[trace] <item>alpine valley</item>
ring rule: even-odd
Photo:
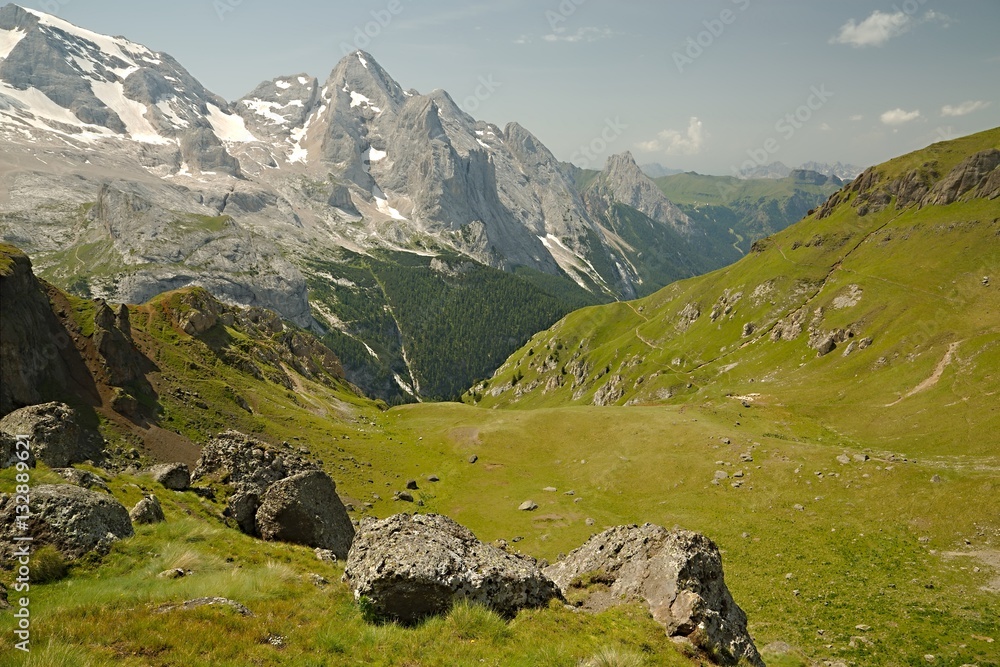
[[[818,165],[758,179],[642,171],[629,153],[611,156],[600,172],[560,162],[526,128],[477,122],[442,91],[403,90],[366,51],[349,53],[324,82],[300,73],[268,81],[234,103],[210,93],[168,55],[10,4],[0,10],[0,647],[0,667],[296,666],[813,667],[1000,666],[1000,127],[931,145],[842,179],[853,167]]]
[[[559,161],[530,131],[514,122],[503,128],[470,117],[443,89],[424,94],[402,88],[367,52],[349,53],[323,81],[303,73],[267,81],[231,104],[206,89],[171,57],[123,39],[99,35],[44,14],[9,5],[0,10],[0,138],[0,238],[30,252],[40,275],[79,295],[135,304],[184,285],[201,285],[229,303],[270,308],[295,325],[318,333],[343,361],[347,377],[366,392],[392,402],[422,398],[456,398],[474,381],[485,377],[530,336],[580,306],[649,294],[677,279],[705,273],[740,258],[754,240],[794,222],[840,187],[839,180],[799,171],[780,181],[748,181],[735,198],[724,179],[703,178],[714,201],[709,212],[669,201],[670,180],[650,181],[628,153],[612,157],[603,173],[586,172]]]

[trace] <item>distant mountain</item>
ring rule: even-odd
[[[233,304],[271,308],[296,325],[318,332],[344,362],[346,378],[387,401],[450,397],[490,371],[532,333],[582,305],[644,295],[672,281],[712,270],[734,259],[728,238],[692,223],[626,155],[613,157],[606,172],[586,172],[561,164],[535,136],[515,122],[503,128],[472,118],[444,91],[405,91],[369,54],[359,51],[346,56],[323,82],[305,73],[277,77],[231,104],[205,88],[173,58],[123,38],[100,35],[44,13],[7,4],[0,13],[0,238],[30,252],[40,276],[82,295],[140,304],[163,292],[196,285]]]
[[[839,178],[844,181],[852,180],[863,171],[863,168],[838,162],[832,164],[812,162],[807,162],[800,166],[798,170],[817,172],[826,176]],[[772,178],[785,178],[791,175],[794,170],[779,162],[769,164],[743,170],[738,173],[737,177],[747,179]]]
[[[648,176],[653,179],[661,178],[662,177],[682,173],[684,173],[684,170],[665,167],[657,162],[641,165],[642,171]]]

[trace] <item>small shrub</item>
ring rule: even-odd
[[[40,584],[62,580],[68,573],[68,566],[62,554],[54,547],[50,545],[46,545],[34,552],[31,557],[31,582]]]

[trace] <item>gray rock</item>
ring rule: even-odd
[[[471,465],[472,464],[476,463],[478,461],[478,457],[477,455],[473,455],[469,457],[468,461]]]
[[[73,468],[57,468],[52,470],[70,483],[88,489],[96,488],[109,493],[109,488],[103,478],[93,473]]]
[[[764,665],[748,631],[746,615],[735,602],[725,584],[720,553],[715,543],[700,534],[681,530],[670,531],[651,524],[614,527],[596,536],[545,571],[566,595],[584,575],[600,571],[607,587],[591,591],[585,606],[598,610],[637,599],[646,604],[656,621],[665,627],[669,635],[676,637],[698,638],[700,645],[707,643],[725,664],[735,664],[742,660],[759,667]]]
[[[130,537],[134,534],[128,511],[115,499],[107,494],[91,491],[72,485],[40,485],[33,488],[31,494],[31,514],[27,533],[33,537],[35,548],[45,544],[53,544],[66,558],[75,559],[91,552],[106,554],[114,541]],[[0,558],[7,561],[14,548],[13,538],[23,534],[16,522],[16,503],[13,495],[0,494]]]
[[[931,483],[936,484],[940,484],[944,481],[943,480],[940,476],[936,474],[930,479]]]
[[[140,501],[133,508],[129,513],[129,517],[134,524],[145,525],[164,522],[166,520],[162,508],[158,499],[155,495],[147,495]]]
[[[402,514],[380,521],[368,521],[362,524],[349,555],[344,577],[357,599],[366,598],[379,616],[405,623],[414,623],[426,617],[447,612],[455,602],[463,599],[487,606],[503,616],[513,617],[519,609],[544,606],[551,599],[560,597],[558,589],[539,569],[535,560],[525,556],[508,553],[496,547],[482,543],[467,529],[446,517],[438,515],[408,515]]]
[[[531,500],[527,500],[520,504],[517,510],[524,511],[533,511],[538,509],[538,504]]]
[[[29,467],[33,468],[36,464],[34,456],[29,443],[27,447],[18,447],[17,438],[3,431],[0,431],[0,469],[16,466],[19,462],[23,462]]]
[[[62,468],[87,461],[101,462],[103,441],[98,433],[83,427],[75,410],[64,403],[52,402],[18,409],[0,419],[0,429],[11,435],[29,435],[31,440],[30,447],[36,459],[51,467]]]
[[[207,606],[221,606],[230,608],[241,616],[248,617],[253,617],[255,614],[242,604],[226,598],[216,597],[204,597],[187,601],[180,604],[172,604],[164,605],[155,609],[155,613],[166,613],[179,610],[189,610]]]
[[[855,454],[852,459],[856,462],[863,463],[870,460],[868,454]]]
[[[187,464],[183,463],[167,463],[154,466],[149,472],[153,479],[168,489],[178,491],[185,491],[190,487],[191,477]]]
[[[256,515],[260,505],[260,497],[254,492],[237,492],[230,496],[222,515],[232,519],[243,533],[254,536],[259,536],[257,528]]]
[[[313,469],[274,483],[261,497],[261,503],[256,515],[257,530],[263,539],[282,541],[330,550],[339,558],[346,558],[355,534],[354,527],[336,491],[335,483],[327,474]]]
[[[414,502],[414,498],[413,495],[405,491],[397,491],[394,495],[394,500],[397,501],[410,502]]]
[[[409,490],[416,490],[418,489],[418,485],[416,480],[407,480],[406,487]]]
[[[843,454],[836,457],[836,460],[843,465],[849,464],[852,460],[851,457],[846,454]]]
[[[11,606],[8,601],[8,592],[6,586],[3,582],[0,582],[0,610],[10,609]]]
[[[433,474],[427,477],[428,482],[432,482],[433,483],[441,481],[438,475],[433,475]]]
[[[188,575],[185,570],[178,568],[174,568],[163,571],[157,574],[157,578],[166,579],[175,579],[182,578]]]

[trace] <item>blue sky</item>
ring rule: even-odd
[[[631,150],[638,161],[724,175],[749,162],[781,161],[793,167],[808,160],[873,164],[951,136],[958,136],[1000,125],[1000,3],[995,0],[836,0],[707,0],[497,0],[490,2],[447,0],[176,0],[152,3],[133,0],[40,0],[23,5],[52,13],[95,31],[123,36],[174,56],[209,89],[233,101],[267,78],[304,72],[324,79],[346,50],[361,45],[404,87],[426,92],[443,87],[473,116],[502,125],[515,120],[533,132],[561,159],[599,168],[608,154]]]

